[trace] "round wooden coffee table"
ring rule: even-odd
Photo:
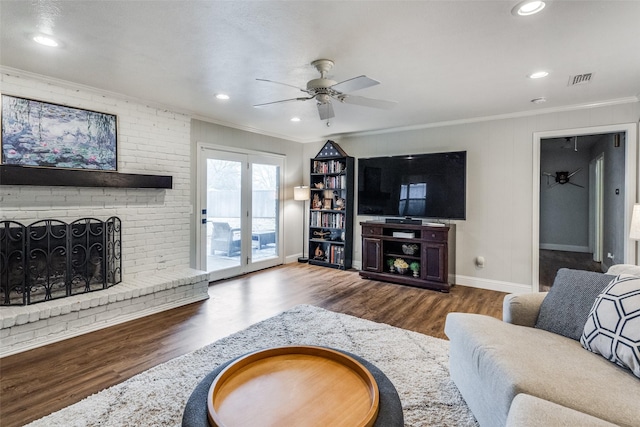
[[[187,402],[183,416],[182,427],[230,427],[250,425],[348,426],[400,427],[404,425],[401,403],[394,386],[379,369],[367,361],[348,352],[313,346],[290,346],[263,350],[245,355],[220,365],[200,382]]]
[[[208,403],[209,421],[212,427],[255,426],[290,426],[321,427],[328,426],[371,427],[375,421],[378,412],[379,396],[377,384],[371,373],[360,363],[343,353],[326,348],[311,346],[286,346],[259,351],[239,358],[224,369],[214,380],[209,390]]]

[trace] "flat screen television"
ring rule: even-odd
[[[457,220],[466,219],[466,151],[435,153],[367,158],[358,158],[358,215]]]

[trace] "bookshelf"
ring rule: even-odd
[[[354,162],[354,158],[349,156],[333,141],[327,141],[316,157],[310,160],[310,185],[311,199],[309,217],[308,243],[309,263],[339,269],[350,269],[352,262],[353,228],[353,218]]]

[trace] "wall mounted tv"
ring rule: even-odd
[[[466,219],[466,151],[366,158],[358,158],[358,215],[394,217],[413,217],[433,219]]]

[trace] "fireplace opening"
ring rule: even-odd
[[[112,217],[104,221],[94,218],[83,218],[68,224],[62,221],[51,219],[41,220],[26,226],[16,221],[0,221],[0,305],[27,305],[108,288],[121,282],[122,261],[121,256],[121,220],[117,217]]]

